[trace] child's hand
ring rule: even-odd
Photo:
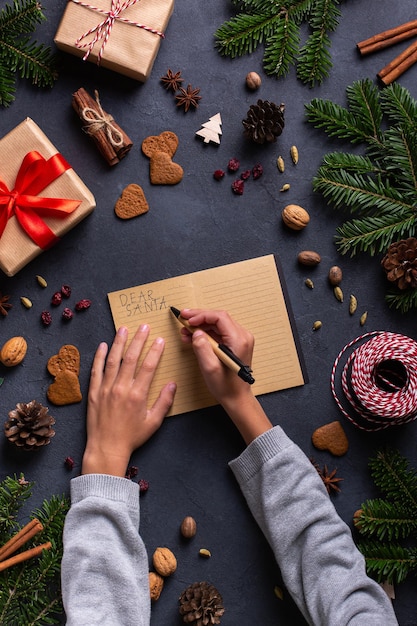
[[[128,334],[127,329],[123,327],[119,329],[109,352],[106,343],[99,344],[92,366],[87,411],[87,443],[83,458],[82,473],[103,473],[121,476],[125,476],[130,457],[133,451],[147,441],[160,426],[174,399],[176,388],[175,383],[167,383],[162,389],[158,398],[152,407],[148,408],[148,395],[151,384],[164,349],[164,340],[160,337],[154,341],[138,370],[137,365],[149,333],[149,325],[142,325],[136,333],[124,355]]]

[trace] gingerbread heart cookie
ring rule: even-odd
[[[173,131],[163,131],[159,136],[150,136],[144,139],[142,143],[142,150],[145,155],[150,158],[156,151],[165,152],[171,157],[173,157],[178,147],[178,137]]]
[[[65,405],[82,401],[82,395],[78,378],[80,367],[80,355],[78,349],[74,346],[69,344],[61,347],[58,354],[51,356],[47,364],[48,372],[54,377],[54,381],[48,388],[47,393],[47,397],[50,402],[56,405]]]
[[[150,209],[143,190],[141,186],[136,184],[129,184],[122,192],[122,193],[115,205],[115,212],[118,217],[122,219],[130,219],[145,213]]]
[[[178,164],[173,162],[170,156],[164,152],[157,151],[152,156],[150,160],[150,180],[152,184],[169,185],[173,185],[179,183],[183,177],[183,168]]]
[[[321,450],[325,450],[336,456],[342,456],[348,451],[348,440],[340,422],[336,420],[320,427],[313,432],[312,438],[312,442],[315,447]]]

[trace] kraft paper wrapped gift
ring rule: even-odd
[[[60,49],[142,82],[146,81],[149,76],[174,7],[174,0],[91,0],[91,3],[78,0],[68,0],[65,10],[54,39],[56,46]]]
[[[60,238],[93,211],[95,204],[94,196],[75,172],[35,122],[29,117],[0,139],[0,225],[4,229],[0,237],[0,268],[7,276],[13,276],[28,263],[50,246],[58,242]],[[40,247],[25,231],[16,217],[16,209],[22,216],[21,220],[30,222],[29,228],[38,232],[34,239],[41,240],[44,246]],[[26,162],[30,162],[35,165],[34,169],[26,171],[22,180],[22,171]],[[19,196],[13,201],[16,193],[20,193],[23,209],[19,209]],[[51,182],[43,187],[37,180],[45,181],[48,176]],[[33,191],[40,186],[39,193]],[[32,215],[32,202],[35,209]]]

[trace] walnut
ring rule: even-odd
[[[282,212],[282,218],[285,225],[293,230],[301,230],[306,227],[310,220],[310,217],[308,213],[305,209],[298,205],[290,204],[285,206]]]
[[[16,366],[21,363],[25,356],[27,351],[27,343],[25,339],[20,336],[16,336],[18,337],[13,337],[6,342],[1,349],[0,354],[0,360],[2,364],[8,367]]]
[[[154,572],[149,572],[149,583],[150,595],[151,601],[157,601],[159,598],[162,591],[164,585],[164,581],[163,577],[159,574]]]
[[[177,567],[177,561],[175,556],[172,551],[168,548],[164,547],[158,547],[155,551],[153,555],[153,564],[156,570],[160,575],[165,577],[169,576],[174,573]]]

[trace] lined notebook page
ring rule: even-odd
[[[170,307],[225,309],[243,326],[251,331],[255,337],[255,348],[252,366],[255,382],[252,387],[256,395],[302,385],[305,381],[275,260],[273,254],[261,257],[163,280],[109,293],[108,297],[115,327],[126,326],[129,331],[129,342],[140,324],[148,323],[151,329],[148,345],[155,337],[162,336],[166,342],[165,350],[151,389],[150,404],[154,401],[163,385],[171,380],[177,382],[177,393],[169,415],[175,415],[213,405],[217,403],[207,390],[191,347],[182,343],[180,336],[181,325],[170,311]]]

